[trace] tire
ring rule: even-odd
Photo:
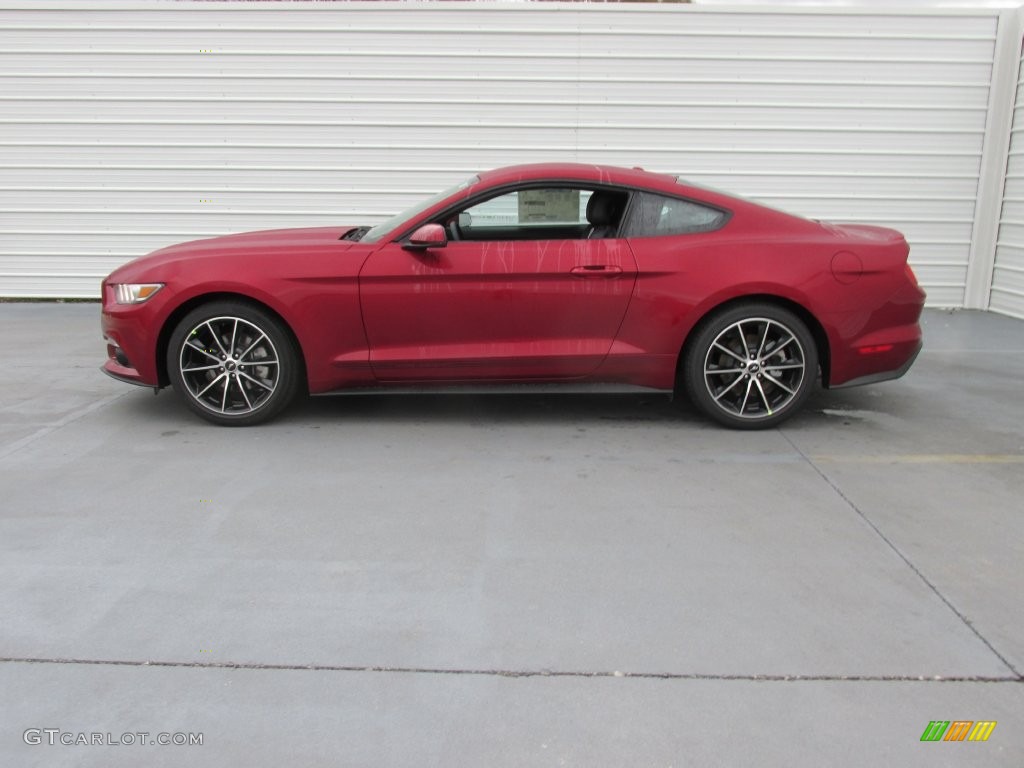
[[[261,309],[241,302],[218,301],[200,306],[187,314],[171,333],[167,353],[167,370],[173,387],[195,413],[215,424],[229,426],[249,426],[267,421],[282,411],[295,398],[300,379],[299,358],[290,336],[280,321]]]
[[[721,424],[736,429],[761,429],[776,426],[798,412],[817,382],[818,353],[815,341],[805,323],[793,312],[770,303],[751,302],[734,306],[712,315],[699,326],[684,356],[681,378],[690,400],[704,413]]]

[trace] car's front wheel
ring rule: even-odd
[[[753,302],[731,307],[712,316],[699,327],[684,357],[682,375],[687,392],[692,402],[711,418],[727,426],[742,429],[756,429],[774,426],[793,415],[808,397],[817,380],[818,354],[814,339],[804,322],[794,313],[780,306]]]
[[[174,389],[182,395],[191,409],[207,420],[222,425],[245,426],[263,422],[278,414],[295,396],[299,382],[298,357],[290,337],[278,320],[262,310],[244,303],[223,301],[206,304],[191,311],[178,323],[170,338],[167,353],[167,369]]]

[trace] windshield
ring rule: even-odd
[[[373,227],[361,238],[361,242],[368,243],[373,243],[403,223],[416,217],[446,198],[480,181],[479,176],[474,176],[459,184],[442,191],[424,200],[396,215]]]

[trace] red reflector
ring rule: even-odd
[[[861,347],[857,350],[860,354],[865,355],[882,353],[890,351],[894,348],[894,344],[884,344],[880,345],[876,345]]]

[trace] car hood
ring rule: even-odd
[[[298,248],[329,244],[333,244],[335,248],[346,249],[354,243],[347,241],[339,241],[341,237],[353,227],[312,227],[308,228],[265,230],[233,234],[176,244],[159,250],[150,255],[165,254],[196,254],[206,252],[222,253],[232,250],[243,249],[248,251],[270,249],[274,250]]]
[[[114,271],[108,278],[112,281],[135,279],[179,262],[218,257],[229,259],[240,255],[287,256],[291,254],[314,251],[319,248],[330,248],[332,255],[350,250],[356,242],[339,240],[342,236],[354,227],[343,227],[323,227],[265,230],[233,234],[175,244],[152,252],[128,263]]]

